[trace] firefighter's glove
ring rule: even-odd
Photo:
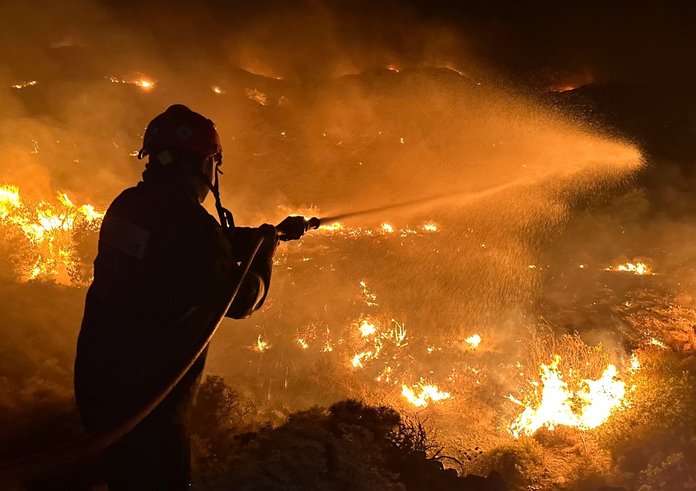
[[[301,238],[308,229],[308,222],[303,216],[289,216],[276,226],[279,240],[283,241],[296,240]]]

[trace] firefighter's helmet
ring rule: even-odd
[[[200,114],[193,111],[186,106],[180,104],[176,104],[171,106],[164,112],[154,118],[148,125],[143,138],[143,146],[138,155],[140,159],[149,154],[154,150],[162,150],[172,148],[178,148],[194,152],[205,158],[214,157],[220,160],[222,152],[219,136],[213,122]]]

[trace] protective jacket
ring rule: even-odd
[[[239,266],[257,240],[259,229],[238,229],[227,235],[211,215],[164,170],[150,167],[136,187],[125,190],[110,206],[104,218],[99,238],[98,254],[94,264],[94,280],[87,293],[83,320],[78,342],[75,366],[75,392],[82,419],[88,431],[95,431],[120,422],[137,411],[161,390],[175,374],[176,365],[191,351],[193,342],[212,326],[192,325],[187,316],[195,307],[213,307],[224,302],[224,286],[237,282],[241,273]],[[139,489],[143,479],[153,478],[151,486],[143,484],[142,489],[177,489],[188,484],[188,446],[187,419],[199,377],[205,362],[205,352],[172,393],[148,419],[107,456],[110,488]],[[269,286],[275,241],[271,240],[260,250],[236,299],[226,315],[235,318],[248,316],[263,304]],[[156,480],[165,478],[173,480],[167,484]]]

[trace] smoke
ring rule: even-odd
[[[124,188],[137,183],[143,164],[135,159],[147,121],[173,103],[183,103],[216,121],[224,146],[223,200],[243,226],[276,221],[297,210],[330,215],[435,195],[456,195],[433,204],[345,220],[357,236],[308,235],[301,243],[280,247],[270,299],[264,311],[221,332],[210,353],[209,368],[235,379],[243,390],[272,407],[300,408],[352,395],[392,398],[393,387],[372,391],[378,367],[346,377],[345,365],[363,341],[355,332],[355,321],[368,314],[384,329],[405,326],[410,350],[392,369],[407,384],[426,376],[456,387],[458,398],[475,394],[479,407],[500,407],[500,396],[512,382],[493,370],[511,366],[527,348],[524,328],[535,321],[541,291],[554,278],[546,253],[578,212],[579,202],[623,186],[642,165],[642,155],[633,144],[605,135],[532,97],[524,97],[497,83],[492,71],[476,55],[480,36],[471,36],[432,16],[423,22],[422,6],[390,2],[301,2],[289,8],[283,1],[225,5],[178,2],[173,5],[76,1],[59,9],[47,2],[30,10],[19,2],[5,2],[0,10],[9,27],[0,36],[1,77],[0,174],[5,183],[18,185],[27,198],[51,200],[59,190],[76,199],[105,207]],[[19,286],[10,278],[4,297],[15,313],[6,312],[3,352],[14,353],[19,373],[3,365],[2,375],[16,388],[44,368],[69,388],[70,364],[79,324],[82,289],[31,283]],[[470,377],[478,356],[487,371],[480,377],[492,395],[482,395],[453,375],[452,358]],[[476,332],[483,336],[482,348],[474,354],[461,340]],[[270,340],[271,349],[263,355],[249,350],[259,334]],[[362,280],[377,296],[377,306],[365,304]],[[308,354],[303,359],[295,338],[307,334]],[[438,233],[410,233],[431,222],[437,223]],[[383,221],[399,231],[392,235],[378,232]],[[150,88],[131,83],[144,80],[155,84]],[[17,388],[6,404],[17,404]],[[14,246],[6,240],[0,247],[4,252]],[[58,359],[46,369],[45,359]]]
[[[50,200],[59,190],[79,201],[105,206],[124,188],[137,182],[142,163],[133,158],[148,120],[173,102],[182,102],[217,121],[225,150],[223,196],[241,224],[280,220],[284,211],[314,207],[318,213],[330,214],[453,192],[461,196],[428,209],[396,211],[355,224],[377,227],[385,219],[404,227],[432,218],[441,220],[444,232],[431,243],[442,259],[424,258],[421,250],[377,244],[354,262],[351,284],[362,275],[374,276],[385,294],[422,300],[454,313],[438,330],[455,333],[461,326],[503,317],[532,301],[539,279],[528,274],[543,236],[565,222],[570,196],[594,191],[599,182],[620,182],[640,165],[640,153],[630,145],[603,137],[556,112],[487,82],[482,64],[473,57],[470,39],[441,22],[420,20],[417,8],[390,1],[382,4],[305,2],[291,8],[268,2],[277,9],[236,5],[220,9],[181,2],[179,9],[76,1],[61,9],[63,23],[54,23],[60,12],[49,2],[29,12],[21,2],[5,2],[0,13],[10,21],[0,44],[4,90],[0,92],[5,110],[0,125],[1,174],[5,183],[18,185],[26,198]],[[427,274],[433,266],[443,269],[441,281]],[[408,314],[424,322],[429,315],[417,309]],[[152,88],[131,83],[147,79]],[[336,244],[337,251],[351,244]]]

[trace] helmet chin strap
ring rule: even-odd
[[[215,165],[214,182],[213,182],[201,171],[200,175],[214,196],[216,209],[219,217],[220,223],[223,228],[223,230],[228,231],[234,230],[235,227],[233,215],[230,211],[222,206],[219,190],[219,175],[223,174],[218,165]]]

